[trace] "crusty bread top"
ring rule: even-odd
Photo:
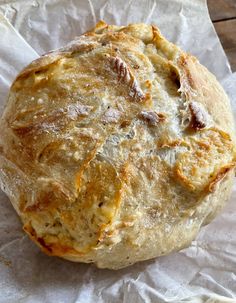
[[[176,46],[164,39],[156,27],[142,24],[134,24],[124,27],[110,26],[101,21],[94,29],[83,35],[66,47],[47,54],[34,61],[19,74],[11,88],[8,102],[1,121],[2,134],[0,138],[2,177],[6,190],[25,225],[25,230],[49,253],[57,255],[78,254],[83,255],[95,248],[114,245],[123,239],[133,245],[139,245],[143,240],[142,228],[150,228],[159,222],[167,229],[174,221],[186,216],[190,217],[205,197],[215,191],[219,182],[235,167],[234,125],[228,98],[214,76],[192,56],[183,52]]]

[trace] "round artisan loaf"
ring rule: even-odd
[[[214,76],[193,57],[165,39],[156,27],[143,24],[132,24],[124,27],[110,26],[100,21],[94,29],[81,36],[66,47],[49,53],[34,61],[20,73],[12,85],[6,107],[1,119],[0,154],[0,169],[1,186],[8,196],[23,222],[25,231],[47,254],[58,256],[74,261],[94,263],[99,267],[118,269],[140,261],[167,254],[189,245],[196,236],[201,226],[209,222],[223,206],[230,194],[235,166],[235,148],[234,125],[229,100]]]

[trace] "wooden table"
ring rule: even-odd
[[[228,58],[231,65],[232,71],[235,72],[236,70],[236,0],[207,0],[210,15],[216,30]]]

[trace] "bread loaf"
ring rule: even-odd
[[[210,222],[224,205],[231,192],[235,167],[235,141],[233,117],[228,98],[214,76],[193,57],[165,39],[156,27],[143,24],[132,24],[125,26],[108,25],[101,21],[90,31],[79,37],[67,46],[44,55],[34,61],[19,74],[11,87],[8,100],[0,122],[0,173],[1,187],[6,193],[22,221],[25,232],[48,254],[79,262],[93,263],[102,268],[118,269],[139,261],[161,256],[188,246],[196,236],[201,226]]]

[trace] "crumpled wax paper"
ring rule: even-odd
[[[0,303],[36,303],[41,302],[56,303],[101,303],[122,302],[129,303],[196,302],[236,302],[236,216],[236,185],[231,199],[222,213],[211,224],[202,228],[199,235],[189,248],[154,260],[146,261],[118,271],[101,270],[92,265],[74,263],[57,258],[44,255],[22,231],[20,221],[6,196],[0,192]],[[100,19],[120,25],[136,22],[143,22],[156,24],[167,38],[193,54],[216,75],[223,85],[231,99],[234,111],[236,114],[236,74],[232,74],[226,57],[210,21],[205,0],[119,0],[46,0],[10,1],[4,0],[0,6],[0,74],[0,110],[2,111],[10,85],[17,73],[40,54],[64,45],[94,25]]]

